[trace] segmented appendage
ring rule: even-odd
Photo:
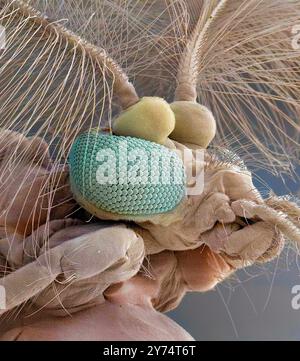
[[[292,46],[293,37],[292,32],[300,22],[300,1],[284,2],[277,0],[268,0],[264,1],[222,0],[218,1],[196,1],[191,3],[189,10],[190,14],[199,14],[186,41],[186,46],[179,61],[176,96],[180,100],[196,100],[210,109],[216,118],[218,131],[216,142],[221,142],[230,135],[245,156],[255,167],[264,169],[266,167],[275,174],[284,173],[292,175],[294,165],[299,163],[299,116],[300,104],[299,65],[300,48]],[[253,149],[249,150],[246,145],[251,144]]]
[[[45,174],[45,184],[36,192],[37,201],[31,208],[37,219],[45,221],[44,240],[47,249],[48,226],[58,184],[65,184],[61,164],[65,165],[69,149],[75,138],[84,131],[96,126],[109,125],[114,112],[120,109],[113,103],[113,96],[118,94],[121,106],[125,107],[138,100],[135,91],[128,81],[130,76],[141,95],[158,95],[172,101],[178,82],[177,74],[184,74],[182,83],[191,93],[192,98],[207,106],[215,116],[218,126],[217,144],[221,144],[230,136],[235,147],[251,167],[290,173],[291,163],[299,161],[299,103],[300,99],[299,70],[300,49],[292,48],[292,28],[300,23],[300,1],[262,0],[184,1],[96,0],[92,2],[81,0],[50,1],[32,0],[31,4],[42,12],[35,11],[24,2],[0,0],[0,24],[6,27],[6,49],[0,53],[0,127],[4,129],[0,134],[1,185],[0,195],[4,195],[17,176],[21,174],[20,185],[1,214],[6,237],[9,233],[8,214],[27,182],[34,186],[41,173]],[[272,222],[289,238],[299,240],[299,208],[289,199],[270,198],[262,208],[253,209],[261,218]],[[228,150],[212,149],[214,163],[225,167],[232,164],[246,171],[244,163]],[[15,270],[1,257],[0,272],[6,275]],[[32,139],[27,141],[21,136],[8,134],[7,130],[15,130]],[[54,208],[73,200],[65,197]],[[46,200],[41,210],[36,209],[41,200]],[[55,277],[49,263],[45,263],[49,268],[49,275]],[[52,162],[45,142],[49,144]],[[250,208],[258,205],[248,204]],[[34,239],[38,248],[38,239]]]

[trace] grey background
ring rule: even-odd
[[[294,296],[291,292],[294,285],[300,285],[300,259],[289,244],[280,257],[265,267],[251,267],[243,271],[238,272],[235,278],[226,281],[211,292],[200,294],[192,293],[187,295],[179,307],[168,314],[187,330],[197,340],[300,340],[300,310],[294,310],[291,303]],[[263,177],[278,194],[295,193],[299,192],[299,182],[287,180],[285,184],[277,178],[261,173],[258,175]],[[300,168],[296,171],[300,176]],[[261,185],[257,184],[260,189]]]

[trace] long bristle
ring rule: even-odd
[[[66,0],[62,3],[55,0],[48,1],[32,0],[31,4],[52,19],[60,19],[65,26],[99,47],[105,48],[112,58],[116,60],[132,80],[141,94],[149,96],[154,95],[165,97],[172,87],[175,79],[178,65],[178,56],[184,46],[190,26],[188,10],[185,3],[181,0],[151,0],[143,1],[135,0],[131,1],[123,0],[96,0],[92,1],[78,0]]]
[[[192,7],[197,13],[202,6],[202,11],[181,58],[178,79],[177,97],[193,99],[197,96],[199,102],[209,107],[217,119],[218,129],[216,143],[220,142],[229,135],[233,135],[235,139],[235,147],[239,146],[247,158],[258,168],[266,166],[276,174],[280,172],[292,173],[292,163],[299,163],[299,134],[300,86],[299,69],[300,49],[294,49],[292,45],[292,29],[300,23],[300,1],[256,0],[224,0],[217,3],[212,11],[212,2],[193,1]],[[255,147],[255,156],[251,155],[243,146],[250,141]],[[186,88],[187,94],[183,96],[181,88]]]
[[[1,162],[0,187],[0,200],[4,199],[7,189],[18,180],[18,187],[1,212],[5,235],[12,238],[10,247],[14,248],[16,231],[11,232],[8,214],[22,194],[24,205],[28,199],[21,187],[28,186],[28,198],[41,170],[48,177],[42,188],[37,190],[37,199],[27,211],[31,216],[26,226],[31,232],[41,223],[45,225],[42,240],[46,249],[50,247],[48,243],[50,212],[65,202],[71,215],[75,208],[69,192],[55,204],[55,196],[66,184],[60,165],[66,163],[69,149],[75,138],[85,130],[108,125],[120,105],[125,108],[139,99],[128,78],[132,80],[141,95],[158,95],[172,102],[180,73],[191,83],[199,102],[211,109],[218,123],[218,133],[215,144],[219,147],[229,142],[250,168],[267,169],[277,174],[293,172],[293,165],[299,161],[300,69],[300,50],[292,47],[293,27],[300,24],[300,0],[144,0],[33,0],[28,2],[0,0],[0,24],[6,27],[6,49],[0,53],[0,157]],[[286,217],[276,219],[284,231],[296,224],[299,210],[289,207]],[[0,274],[5,275],[16,269],[0,258]],[[241,162],[227,154],[224,162]],[[298,224],[291,237],[300,237]],[[33,241],[39,247],[38,235],[32,234]],[[119,97],[120,104],[115,106],[114,95]],[[10,130],[20,132],[23,136],[8,132]],[[18,175],[25,163],[21,180]],[[51,146],[49,153],[45,141]],[[49,275],[52,272],[49,261]]]
[[[52,141],[62,134],[60,150],[67,147],[83,128],[89,128],[94,124],[100,126],[106,106],[110,107],[112,95],[118,95],[123,106],[130,97],[128,106],[139,99],[133,87],[128,81],[127,76],[113,59],[108,56],[106,50],[97,47],[87,42],[64,28],[58,23],[49,20],[23,2],[17,1],[10,2],[3,0],[0,4],[0,21],[6,32],[6,47],[0,58],[0,80],[1,128],[17,130],[26,135],[33,133],[44,138],[48,135]]]
[[[18,1],[0,0],[0,24],[5,28],[6,47],[0,54],[0,143],[1,165],[0,183],[1,207],[1,221],[5,226],[5,232],[10,232],[10,216],[18,209],[15,228],[9,236],[13,239],[19,233],[29,234],[40,224],[45,224],[45,241],[47,237],[49,216],[60,205],[72,211],[73,207],[71,195],[64,181],[67,173],[59,167],[66,164],[70,145],[79,134],[93,127],[100,127],[110,122],[113,103],[113,97],[117,96],[121,106],[126,107],[139,99],[126,74],[118,64],[109,56],[107,51],[90,43],[63,27],[59,19],[51,20],[24,2]],[[44,179],[44,184],[38,189],[39,179]],[[28,220],[26,225],[22,217],[26,212]],[[14,194],[7,193],[14,184]],[[64,195],[59,197],[59,205],[55,199],[60,194]],[[24,205],[19,205],[21,198]],[[35,199],[30,200],[34,193]]]

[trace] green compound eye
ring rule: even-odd
[[[138,216],[153,215],[170,211],[178,205],[185,195],[185,173],[183,163],[179,156],[174,152],[156,143],[136,138],[130,137],[101,134],[96,131],[83,134],[77,138],[72,147],[69,158],[71,187],[75,198],[83,207],[92,213],[95,208],[117,214],[129,216]]]

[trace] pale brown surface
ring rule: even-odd
[[[238,268],[250,265],[265,255],[278,236],[274,228],[262,222],[243,226],[235,222],[236,216],[231,208],[231,202],[241,198],[246,198],[260,202],[260,198],[248,174],[224,169],[213,168],[206,172],[204,193],[199,196],[189,197],[179,210],[174,212],[174,222],[169,215],[168,226],[164,216],[154,222],[149,221],[131,229],[120,223],[105,224],[101,221],[91,224],[74,219],[65,219],[74,205],[69,191],[67,170],[63,169],[56,170],[61,174],[52,195],[56,206],[50,212],[49,239],[45,248],[44,226],[49,193],[41,197],[41,190],[53,168],[47,154],[47,146],[44,142],[42,149],[45,162],[41,167],[34,167],[37,154],[33,152],[28,140],[17,135],[8,133],[9,137],[15,138],[27,147],[26,156],[14,173],[5,164],[5,158],[9,159],[14,142],[2,150],[2,176],[6,181],[2,191],[2,209],[10,209],[2,215],[3,237],[0,242],[1,255],[10,262],[6,265],[15,267],[21,276],[24,265],[33,265],[39,270],[41,259],[52,260],[47,263],[49,276],[55,271],[58,276],[54,286],[46,288],[34,301],[38,311],[37,317],[23,318],[29,311],[20,312],[17,318],[4,314],[1,322],[2,338],[19,339],[150,339],[167,339],[174,340],[191,338],[182,329],[157,311],[167,311],[176,308],[187,291],[206,291],[213,288]],[[31,292],[35,271],[28,278],[24,277],[17,280],[17,287],[12,289],[15,298]],[[143,259],[142,249],[136,247],[142,240],[145,244],[146,257],[142,269],[139,264]],[[269,260],[281,251],[280,242],[276,246],[264,261]],[[56,312],[60,310],[65,317],[49,316],[48,309]],[[37,212],[28,212],[32,203]],[[71,318],[63,308],[72,313]],[[59,204],[70,197],[70,201]],[[44,258],[46,250],[51,252]],[[31,229],[37,229],[34,234]]]

